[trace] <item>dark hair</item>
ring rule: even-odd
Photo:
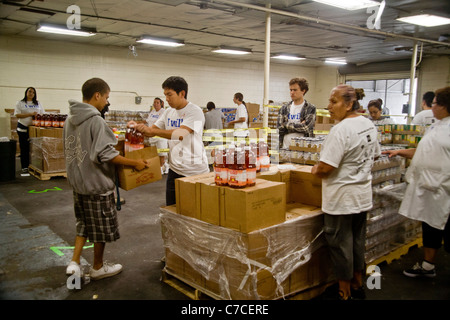
[[[33,87],[28,87],[25,92],[24,97],[22,100],[22,101],[27,102],[27,93],[29,89],[33,89],[35,93],[35,94],[32,100],[35,105],[37,105],[38,104],[37,95],[36,89]]]
[[[164,89],[170,89],[174,90],[177,94],[184,90],[185,92],[185,99],[187,99],[188,89],[188,85],[184,78],[177,76],[172,76],[168,78],[163,82],[162,87]]]
[[[346,103],[352,103],[352,111],[357,111],[360,107],[358,100],[360,100],[365,96],[364,91],[363,89],[356,89],[349,85],[339,85],[335,88],[342,92],[342,94],[341,95]]]
[[[450,86],[436,90],[435,93],[436,103],[442,106],[446,107],[448,113],[449,112],[450,114]]]
[[[215,109],[215,105],[214,102],[211,101],[207,103],[207,109],[210,110]]]
[[[298,84],[301,90],[306,92],[303,94],[306,94],[309,90],[309,85],[308,81],[304,78],[294,78],[290,80],[289,83],[290,86],[296,84]]]
[[[374,107],[378,108],[381,112],[382,108],[382,99],[378,98],[380,99],[370,100],[368,104],[368,108],[373,107]]]
[[[249,115],[248,110],[246,106],[246,104],[243,100],[243,94],[239,92],[238,92],[234,94],[234,98],[242,102],[243,105],[245,106],[247,114],[247,126],[249,123]]]
[[[162,99],[158,97],[157,97],[153,100],[159,100],[162,108],[163,106],[164,108],[164,103]]]
[[[240,101],[245,105],[246,105],[244,101],[243,102],[243,98],[244,98],[242,93],[238,92],[234,94],[234,98],[239,100]]]
[[[422,100],[425,101],[426,105],[430,108],[432,107],[432,102],[435,96],[435,93],[431,91],[428,91],[423,95]]]
[[[99,78],[93,78],[88,80],[83,84],[82,89],[83,100],[88,101],[93,97],[95,93],[99,92],[102,96],[103,95],[110,91],[110,88],[108,84],[103,80]]]

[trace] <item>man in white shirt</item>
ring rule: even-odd
[[[430,91],[424,94],[422,100],[422,108],[423,110],[416,114],[411,123],[411,124],[416,125],[421,125],[423,126],[430,125],[436,122],[436,118],[435,118],[431,109],[432,109],[432,102],[435,96],[434,92]]]
[[[201,108],[187,100],[188,84],[182,77],[172,76],[165,80],[162,86],[166,100],[171,108],[167,109],[161,117],[150,128],[144,124],[137,124],[131,121],[127,125],[134,125],[137,130],[150,137],[157,136],[169,139],[169,162],[170,168],[168,174],[166,185],[166,205],[172,205],[176,203],[175,192],[175,179],[209,172],[208,163],[205,150],[203,145],[202,136],[205,119]]]
[[[308,81],[303,78],[294,78],[289,81],[290,94],[292,101],[282,106],[279,113],[277,121],[277,127],[279,131],[280,147],[285,149],[289,148],[290,142],[293,137],[312,137],[314,136],[313,132],[315,123],[316,107],[304,99],[304,96],[309,89]]]
[[[235,120],[229,122],[229,124],[234,124],[234,129],[239,129],[234,131],[234,136],[239,137],[245,137],[249,134],[249,130],[241,130],[244,129],[248,129],[248,122],[249,120],[248,115],[248,111],[244,101],[243,100],[243,94],[239,92],[234,94],[233,102],[238,105],[236,111]]]

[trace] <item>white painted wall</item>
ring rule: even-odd
[[[188,100],[203,107],[210,101],[214,101],[218,107],[236,107],[232,101],[234,93],[243,92],[244,101],[262,104],[264,83],[264,63],[246,62],[235,60],[215,60],[154,52],[147,50],[139,50],[136,59],[127,48],[108,47],[20,37],[0,37],[0,109],[13,108],[18,100],[22,99],[26,88],[31,85],[36,88],[39,102],[47,109],[59,109],[66,114],[68,110],[68,99],[81,99],[81,85],[90,77],[99,77],[107,81],[112,90],[110,97],[111,109],[138,110],[148,110],[155,96],[164,98],[161,84],[168,76],[177,75],[184,77],[189,85]],[[305,98],[320,107],[325,106],[329,92],[336,83],[336,69],[328,67],[318,68],[301,66],[301,64],[280,64],[272,63],[270,81],[270,98],[276,102],[289,101],[289,80],[294,77],[304,77],[309,80],[310,90]],[[142,96],[142,104],[136,105],[134,99],[137,95]]]

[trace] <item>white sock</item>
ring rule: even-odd
[[[435,265],[428,262],[424,260],[422,263],[422,268],[427,271],[430,271],[434,269],[435,267]]]

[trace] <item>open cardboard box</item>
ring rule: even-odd
[[[288,210],[290,216],[320,211],[322,198],[321,189],[321,180],[311,174],[311,166],[294,165],[296,166],[274,166],[267,172],[258,175],[256,185],[242,189],[235,189],[227,186],[223,187],[214,184],[214,174],[210,173],[177,179],[175,183],[176,189],[176,203],[177,213],[204,221],[213,224],[237,230],[245,233],[278,224],[286,220]],[[291,204],[292,210],[285,209]]]
[[[120,165],[117,167],[119,180],[119,187],[127,191],[143,185],[157,181],[162,178],[159,158],[156,146],[147,147],[130,152],[126,152],[124,156],[127,158],[138,160],[138,159],[142,159],[147,160],[148,167],[140,171],[135,170],[133,167]]]

